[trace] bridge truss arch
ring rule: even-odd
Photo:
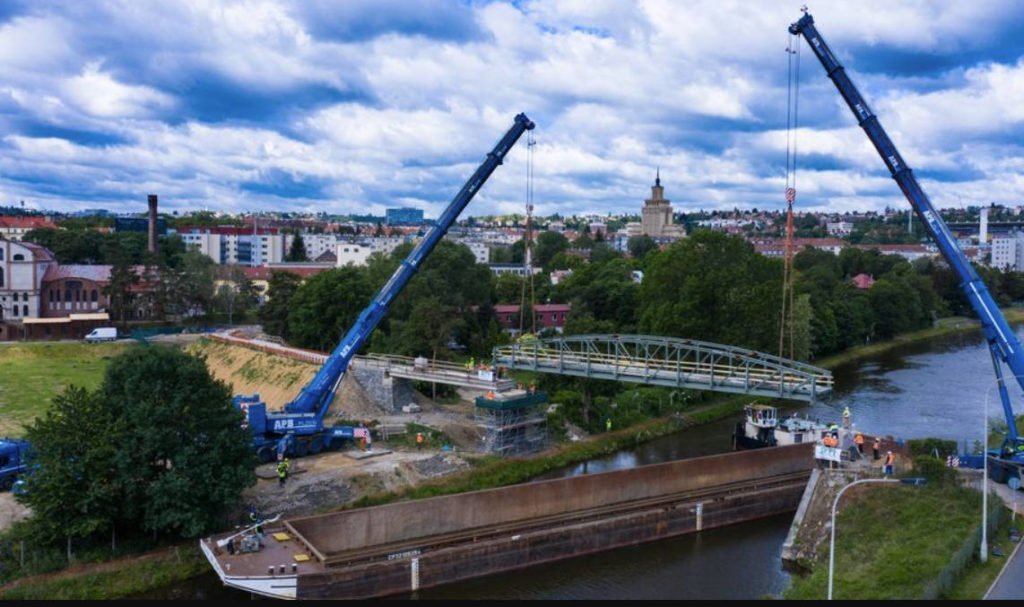
[[[807,364],[747,349],[694,340],[642,335],[576,335],[523,341],[495,348],[492,353],[496,367],[686,389],[705,390],[812,402],[830,393],[834,384],[831,371]]]

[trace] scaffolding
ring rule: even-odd
[[[513,390],[507,392],[478,397],[475,402],[475,422],[484,430],[483,447],[486,452],[509,456],[521,455],[536,452],[543,448],[547,440],[546,413],[544,406],[548,400],[545,392],[530,393],[522,390]]]

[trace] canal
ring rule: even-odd
[[[793,517],[782,516],[642,545],[420,591],[409,599],[757,599],[779,595],[788,583],[789,574],[782,569],[780,551]],[[868,433],[902,438],[937,437],[971,443],[982,438],[986,400],[990,418],[1003,419],[990,358],[979,330],[947,335],[903,345],[835,369],[836,389],[829,400],[808,405],[778,403],[785,410],[825,421],[838,420],[844,407],[850,407],[855,427]],[[545,479],[586,474],[729,451],[736,418],[723,420],[652,441],[636,448],[550,473]],[[212,574],[188,584],[202,599],[242,595],[222,588]],[[162,598],[182,598],[181,587],[161,594]]]

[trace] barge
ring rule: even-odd
[[[590,475],[521,484],[513,486],[264,523],[260,534],[253,528],[200,540],[202,551],[224,584],[260,596],[287,599],[360,599],[393,595],[471,578],[796,511],[813,465],[813,445],[806,444],[696,458]]]

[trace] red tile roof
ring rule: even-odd
[[[0,216],[0,228],[15,229],[13,228],[24,229],[51,228],[57,228],[58,226],[44,217],[36,216]]]
[[[63,279],[78,279],[89,280],[94,282],[105,283],[109,282],[112,269],[112,265],[59,265],[55,264],[48,267],[43,278],[43,282],[48,282]]]

